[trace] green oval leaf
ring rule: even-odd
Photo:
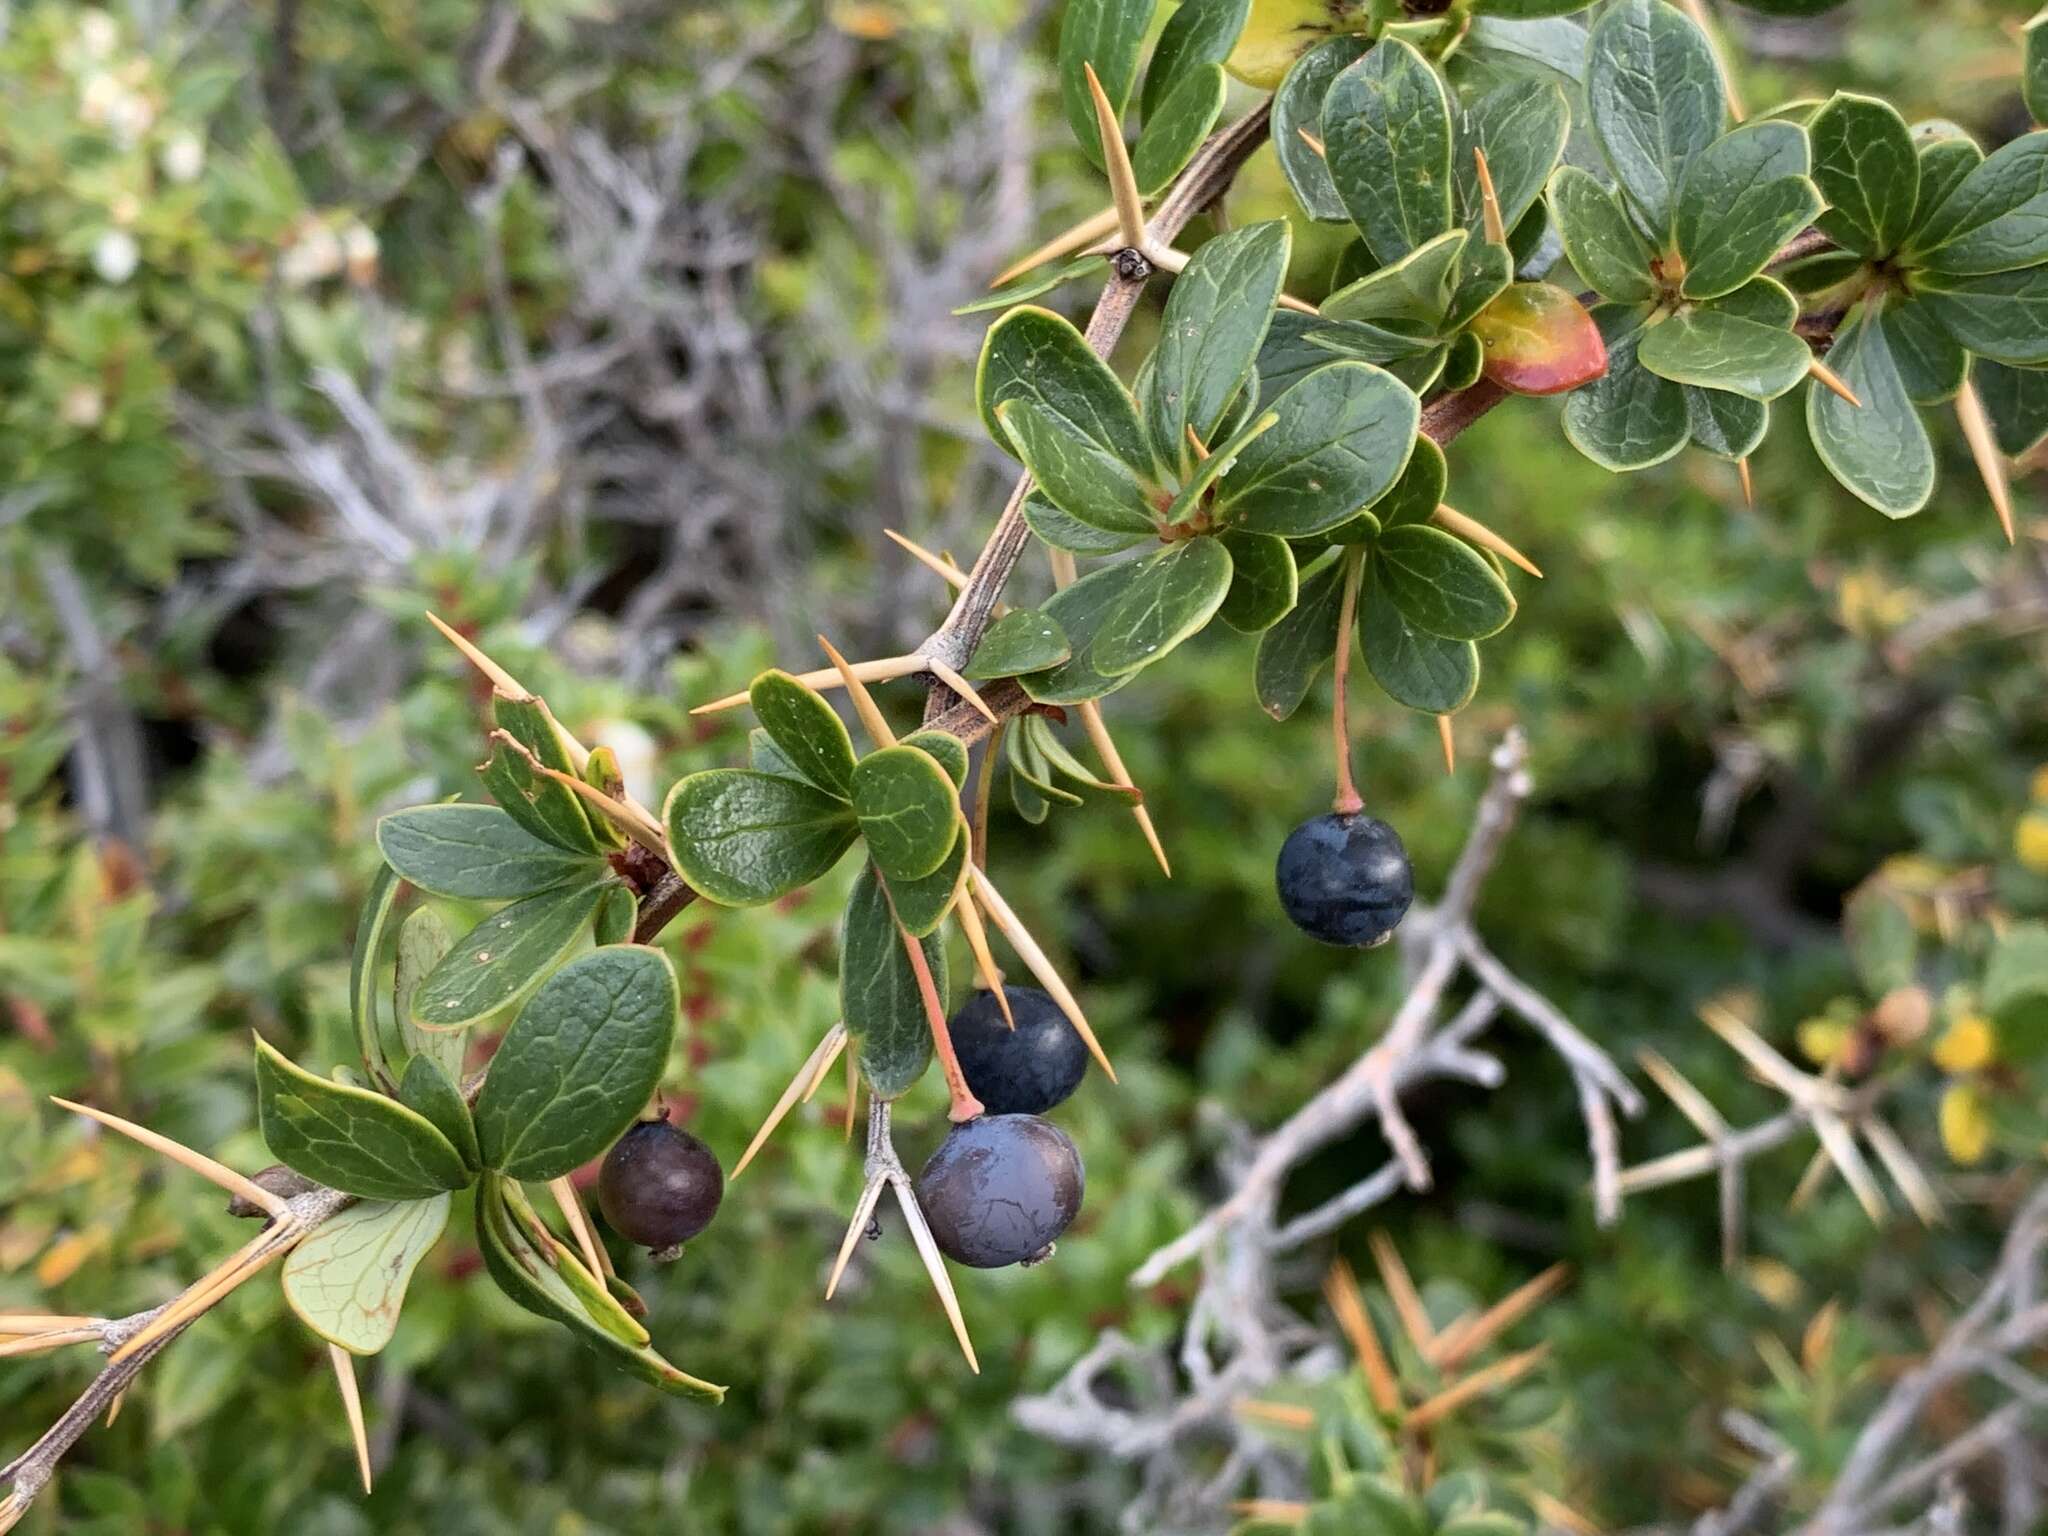
[[[451,1198],[446,1193],[398,1203],[374,1201],[351,1205],[323,1223],[284,1258],[281,1275],[282,1290],[288,1304],[309,1329],[328,1342],[359,1356],[375,1355],[387,1345],[394,1334],[413,1272],[445,1228]]]
[[[1115,113],[1120,119],[1136,82],[1140,52],[1157,0],[1068,0],[1059,38],[1058,65],[1062,104],[1069,124],[1085,154],[1100,169],[1104,164],[1099,125],[1084,66],[1092,67]]]
[[[1807,402],[1808,432],[1823,462],[1844,487],[1889,517],[1904,517],[1922,509],[1932,492],[1936,466],[1928,434],[1905,390],[1874,304],[1864,303],[1837,334],[1827,362],[1863,403],[1855,407],[1817,384],[1809,387]]]
[[[378,1020],[375,994],[381,959],[401,881],[397,873],[388,866],[380,868],[372,880],[359,910],[351,959],[350,1002],[352,1023],[364,1069],[372,1073],[385,1067],[385,1056]]]
[[[473,1024],[513,1002],[540,981],[583,936],[615,881],[560,887],[511,904],[484,918],[450,949],[418,987],[412,1000],[416,1020],[430,1029],[451,1029]]]
[[[1035,489],[1024,501],[1023,512],[1026,522],[1036,536],[1051,547],[1079,555],[1096,556],[1118,553],[1153,537],[1153,529],[1124,533],[1101,530],[1074,518],[1055,506]]]
[[[541,1181],[562,1177],[603,1152],[644,1108],[659,1082],[673,1042],[680,1006],[678,983],[666,955],[646,946],[618,945],[596,950],[562,967],[525,1003],[493,1058],[473,1115],[484,1164],[515,1179]]]
[[[409,1062],[398,1086],[398,1100],[435,1126],[456,1149],[466,1165],[473,1170],[481,1167],[479,1144],[469,1108],[452,1078],[428,1055],[416,1055]]]
[[[885,1099],[897,1099],[923,1076],[932,1054],[930,1026],[919,987],[883,882],[872,865],[862,867],[850,894],[842,932],[841,989],[842,1016],[855,1043],[859,1065],[874,1094]],[[920,940],[943,1006],[948,993],[943,941],[936,935]]]
[[[1105,618],[1092,647],[1092,663],[1111,676],[1132,672],[1161,659],[1207,625],[1228,593],[1232,570],[1229,553],[1216,538],[1190,539],[1144,560],[1119,603]]]
[[[1141,535],[1151,532],[1153,507],[1148,485],[1131,467],[1035,401],[1017,397],[998,406],[997,419],[1007,442],[1047,499],[1076,520],[1111,533]]]
[[[1386,326],[1403,326],[1434,337],[1448,316],[1470,234],[1462,228],[1446,232],[1396,261],[1371,272],[1339,289],[1323,302],[1321,313],[1330,319]]]
[[[676,867],[692,887],[711,900],[730,906],[758,906],[806,885],[829,871],[855,839],[857,828],[849,805],[806,782],[752,770],[714,769],[686,777],[672,788],[662,813]]]
[[[1414,394],[1384,370],[1364,363],[1338,362],[1308,374],[1273,402],[1276,428],[1251,441],[1224,475],[1217,492],[1216,513],[1221,520],[1246,532],[1305,538],[1338,526],[1385,494],[1406,467],[1420,421],[1420,405]]]
[[[1229,231],[1202,244],[1174,283],[1165,308],[1146,401],[1145,424],[1159,462],[1176,467],[1184,481],[1196,462],[1186,435],[1190,427],[1205,446],[1213,443],[1227,411],[1254,368],[1286,272],[1292,237],[1286,221],[1272,220]]]
[[[964,787],[969,769],[969,755],[967,747],[958,737],[940,729],[921,729],[904,736],[899,744],[921,750],[936,760],[946,772],[957,790]]]
[[[870,856],[885,876],[912,881],[929,875],[943,862],[952,846],[959,813],[956,786],[942,765],[918,748],[898,744],[873,752],[859,762],[853,778],[853,807]]]
[[[949,851],[937,869],[921,879],[884,879],[899,923],[914,936],[921,939],[934,933],[951,910],[959,888],[971,842],[964,820],[956,822],[958,830]]]
[[[1331,551],[1299,579],[1297,600],[1292,609],[1261,636],[1256,653],[1254,673],[1255,693],[1262,708],[1276,720],[1286,720],[1298,709],[1322,668],[1333,661],[1340,625],[1346,556],[1340,551]]]
[[[1257,533],[1231,532],[1220,539],[1232,560],[1232,575],[1228,592],[1218,613],[1225,623],[1241,633],[1254,634],[1267,630],[1294,608],[1298,594],[1298,572],[1292,548],[1284,539]]]
[[[606,867],[596,853],[576,854],[534,837],[500,807],[464,804],[419,806],[389,814],[377,822],[376,839],[387,863],[404,879],[432,894],[467,900],[505,900],[525,897],[568,881],[600,875]]]
[[[594,827],[582,800],[566,785],[534,772],[533,763],[499,743],[483,775],[495,799],[529,831],[572,852],[598,853],[606,847],[600,829]],[[539,697],[515,698],[500,691],[493,694],[493,722],[527,749],[534,760],[553,770],[574,776],[578,772],[554,718]]]
[[[1197,64],[1146,122],[1132,153],[1132,168],[1141,193],[1149,197],[1164,188],[1190,160],[1221,116],[1227,92],[1226,77],[1220,63]]]
[[[1364,659],[1372,676],[1397,703],[1433,714],[1453,713],[1469,702],[1476,690],[1479,668],[1476,644],[1470,641],[1446,639],[1413,626],[1380,584],[1381,564],[1374,560],[1362,598],[1359,633]]]
[[[1889,102],[1866,96],[1837,92],[1807,124],[1813,159],[1812,175],[1829,208],[1819,219],[1820,228],[1841,246],[1870,258],[1882,258],[1895,252],[1911,231],[1921,175],[1909,128]]]
[[[1319,44],[1296,61],[1273,96],[1271,137],[1278,161],[1296,197],[1309,217],[1320,222],[1342,223],[1349,220],[1349,210],[1332,181],[1324,155],[1317,153],[1302,136],[1304,130],[1321,142],[1324,104],[1331,82],[1370,48],[1370,40],[1346,33]]]
[[[1729,132],[1696,157],[1686,174],[1674,220],[1678,247],[1686,265],[1681,289],[1688,298],[1709,299],[1731,292],[1761,273],[1775,252],[1819,213],[1823,205],[1819,190],[1809,178],[1810,152],[1804,130],[1785,121],[1758,121]]]
[[[773,669],[755,678],[749,689],[749,701],[759,722],[785,758],[805,781],[841,799],[850,798],[850,785],[856,759],[848,730],[830,704],[818,693],[785,672]]]
[[[1563,150],[1572,122],[1565,93],[1551,81],[1522,79],[1495,88],[1455,111],[1455,144],[1452,163],[1459,221],[1475,232],[1484,228],[1484,202],[1478,177],[1475,149],[1485,154],[1504,229],[1514,230],[1542,193]]]
[[[1000,446],[1010,442],[995,413],[1010,400],[1031,400],[1070,429],[1144,477],[1153,473],[1152,455],[1130,394],[1069,320],[1037,306],[1019,305],[994,321],[986,334],[977,368],[976,397],[985,428]]]
[[[1071,645],[1058,623],[1040,610],[1017,609],[998,617],[986,632],[963,672],[971,681],[1011,677],[1057,665],[1073,654]]]
[[[1452,129],[1449,102],[1441,77],[1416,49],[1400,39],[1385,39],[1334,79],[1325,97],[1323,124],[1329,174],[1370,249],[1382,264],[1391,264],[1452,228]]]
[[[2036,130],[2006,144],[1975,166],[1929,213],[1908,243],[1908,250],[1938,272],[1956,275],[1977,275],[2009,271],[2048,261],[2048,131]]]
[[[1604,303],[1591,311],[1607,350],[1607,370],[1602,376],[1568,396],[1562,420],[1567,438],[1585,456],[1606,468],[1620,472],[1642,469],[1671,457],[1685,446],[1689,433],[1686,400],[1680,387],[1649,372],[1640,364],[1638,349],[1648,311],[1640,307]]]
[[[1140,96],[1140,113],[1148,126],[1179,88],[1206,64],[1220,64],[1231,54],[1251,8],[1251,0],[1184,0],[1162,28],[1147,68]]]
[[[1950,339],[1973,352],[2011,366],[2039,366],[2048,363],[2048,264],[2017,270],[1973,276],[1953,276],[1943,273],[1923,273],[1919,281],[1919,303]],[[1887,314],[1894,312],[1888,300]]]
[[[1570,263],[1579,276],[1604,298],[1624,303],[1640,303],[1654,298],[1658,288],[1649,270],[1650,251],[1615,195],[1584,170],[1567,164],[1556,171],[1548,188],[1548,202]]]
[[[1644,331],[1637,352],[1643,367],[1660,377],[1680,383],[1737,394],[1756,401],[1770,401],[1794,388],[1808,373],[1813,354],[1805,341],[1790,331],[1715,311],[1697,310],[1675,314]]]
[[[1121,687],[1131,674],[1112,675],[1099,667],[1093,654],[1097,638],[1111,612],[1119,604],[1145,564],[1143,560],[1130,560],[1095,570],[1057,593],[1046,603],[1044,611],[1057,622],[1068,637],[1074,652],[1067,661],[1045,671],[1023,675],[1017,680],[1036,703],[1073,704],[1103,696]]]
[[[1639,227],[1660,240],[1671,227],[1674,199],[1693,160],[1722,135],[1726,100],[1709,41],[1690,20],[1662,0],[1621,0],[1603,13],[1591,29],[1587,81],[1587,122],[1639,218]]]
[[[394,1001],[401,1042],[410,1054],[430,1056],[452,1080],[459,1080],[463,1068],[467,1039],[463,1029],[428,1030],[414,1018],[412,1004],[419,985],[453,946],[454,938],[438,909],[424,905],[410,914],[399,929],[394,984]]]
[[[452,1143],[423,1116],[380,1094],[327,1080],[296,1066],[260,1038],[256,1042],[255,1070],[260,1131],[273,1156],[299,1173],[346,1193],[379,1200],[420,1200],[467,1185],[472,1177]]]
[[[1416,627],[1447,639],[1474,640],[1495,634],[1512,619],[1516,606],[1512,593],[1481,553],[1441,528],[1415,523],[1385,530],[1374,546],[1375,584]]]

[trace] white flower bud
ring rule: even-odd
[[[78,26],[78,38],[81,51],[86,58],[97,60],[106,59],[119,44],[119,25],[109,13],[102,9],[88,8],[80,14]]]
[[[323,223],[310,220],[301,224],[292,243],[285,250],[279,264],[280,277],[288,286],[303,287],[333,276],[341,267],[343,256],[342,245],[333,230]]]
[[[92,266],[100,278],[107,283],[116,285],[124,283],[134,274],[140,259],[140,248],[133,236],[124,230],[115,229],[103,233],[94,245],[91,255]]]
[[[350,281],[359,285],[367,285],[375,279],[379,254],[379,243],[375,233],[359,220],[348,225],[342,232],[341,241],[345,264]]]
[[[65,425],[88,431],[97,426],[104,417],[105,402],[100,390],[89,384],[80,383],[69,387],[60,403],[58,416]]]
[[[195,181],[204,170],[205,148],[203,141],[195,134],[186,130],[177,130],[166,140],[160,152],[159,161],[163,175],[173,183],[186,184]]]

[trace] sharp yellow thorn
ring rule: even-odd
[[[1014,1030],[1015,1022],[1000,970],[994,960],[985,928],[972,898],[962,889],[955,897],[954,914],[974,956],[979,974],[986,987],[992,992],[1009,1027]]]
[[[1298,313],[1310,315],[1320,315],[1319,309],[1315,305],[1281,292],[1277,298],[1278,307]]]
[[[1125,246],[1142,250],[1147,242],[1141,196],[1115,109],[1109,100],[1091,64],[1084,62],[1084,73],[1094,103],[1101,146],[1116,215],[1116,228]]]
[[[1092,215],[1041,245],[1003,270],[988,284],[991,290],[999,288],[1037,266],[1077,251],[1118,230],[1118,210],[1112,206]]]
[[[276,1217],[287,1211],[287,1201],[215,1160],[160,1134],[107,1112],[52,1095],[52,1101],[65,1109],[87,1117],[136,1141],[210,1180],[223,1189]]]
[[[893,1178],[888,1181],[892,1186],[915,1246],[971,1371],[978,1376],[979,1366],[949,1274],[912,1191],[906,1182]]]
[[[1840,1120],[1830,1113],[1816,1113],[1811,1120],[1821,1146],[1847,1182],[1872,1224],[1881,1224],[1888,1213],[1888,1205],[1852,1134]]]
[[[1483,228],[1486,241],[1496,245],[1506,245],[1507,234],[1489,164],[1483,148],[1474,145],[1473,154],[1482,201]]]
[[[1940,1199],[1931,1182],[1903,1142],[1887,1123],[1873,1115],[1862,1121],[1860,1128],[1918,1219],[1925,1225],[1931,1227],[1943,1224],[1944,1217]]]
[[[1189,260],[1187,255],[1169,246],[1155,243],[1146,247],[1141,253],[1152,266],[1176,274],[1184,270]]]
[[[1202,442],[1193,425],[1189,423],[1185,429],[1187,440],[1194,451],[1198,462],[1207,461],[1210,452]]]
[[[27,1337],[0,1342],[0,1359],[28,1356],[78,1343],[97,1342],[102,1338],[102,1331],[97,1327],[48,1331]]]
[[[1326,1274],[1323,1289],[1338,1323],[1354,1351],[1376,1408],[1383,1414],[1395,1414],[1400,1408],[1399,1386],[1369,1316],[1348,1263],[1339,1258]]]
[[[116,1393],[110,1403],[107,1418],[105,1422],[110,1429],[118,1417],[126,1399],[128,1389],[124,1388]]]
[[[866,1230],[885,1181],[877,1180],[866,1185],[858,1202],[829,1276],[825,1294],[825,1300],[832,1300],[856,1245]]]
[[[119,1364],[190,1322],[288,1251],[302,1235],[286,1218],[269,1227],[172,1301],[155,1318],[107,1357],[110,1364]]]
[[[980,899],[989,916],[1079,1033],[1090,1052],[1112,1083],[1117,1081],[1115,1072],[1094,1032],[1066,984],[1040,947],[984,873],[971,862],[966,866],[974,895]]]
[[[606,818],[635,841],[667,860],[670,855],[663,827],[649,812],[632,801],[616,799],[578,777],[553,768],[539,761],[524,744],[504,730],[494,730],[489,736],[525,758],[535,773],[562,784],[603,813]]]
[[[1546,1269],[1479,1314],[1465,1318],[1440,1334],[1428,1359],[1442,1370],[1453,1371],[1474,1353],[1483,1348],[1538,1307],[1566,1283],[1570,1275],[1570,1264],[1558,1263]]]
[[[1454,774],[1456,766],[1456,750],[1455,739],[1451,717],[1446,714],[1438,714],[1437,720],[1440,742],[1447,774]]]
[[[1809,372],[1815,380],[1852,406],[1860,408],[1863,403],[1842,379],[1817,357],[1809,361]]]
[[[1449,531],[1492,551],[1532,576],[1542,580],[1544,574],[1535,564],[1506,540],[1481,523],[1452,507],[1440,504],[1432,515],[1432,520]]]
[[[1406,1418],[1404,1428],[1417,1431],[1425,1429],[1476,1398],[1511,1383],[1543,1360],[1549,1354],[1549,1344],[1544,1344],[1503,1359],[1467,1377],[1422,1403]]]
[[[1973,381],[1967,379],[1956,397],[1956,410],[1965,438],[2009,545],[2016,544],[2015,524],[2005,459],[1997,447],[1993,430]]]
[[[1745,457],[1736,461],[1737,472],[1741,490],[1746,506],[1754,510],[1755,504],[1754,486],[1749,459]]]
[[[855,678],[864,683],[895,680],[925,669],[926,663],[914,654],[852,663],[850,668]],[[797,675],[796,680],[806,686],[819,691],[845,686],[845,675],[839,668],[827,667]],[[691,708],[692,716],[724,711],[748,703],[751,694],[743,691]]]
[[[588,1269],[593,1276],[603,1276],[610,1267],[606,1259],[602,1256],[588,1222],[578,1194],[569,1175],[548,1182],[549,1193],[560,1210]]]
[[[372,1492],[372,1470],[365,1423],[351,1354],[339,1346],[329,1343],[328,1350],[355,1448],[359,1471],[365,1493]]]
[[[1139,794],[1108,729],[1097,700],[1087,700],[1079,706],[1083,727],[1112,781]],[[1171,879],[1172,869],[1147,807],[1141,799],[1130,805],[1131,812],[1164,875]]]
[[[926,661],[928,669],[993,725],[1000,723],[1000,719],[966,678],[950,665],[928,657]]]
[[[429,610],[425,616],[434,627],[501,692],[516,700],[525,701],[535,697],[530,691],[473,643]]]
[[[4,1499],[0,1499],[0,1536],[14,1529],[27,1512],[30,1504],[18,1488],[12,1488]]]
[[[1824,1147],[1817,1147],[1788,1200],[1787,1209],[1791,1211],[1801,1210],[1825,1182],[1834,1165]]]
[[[884,528],[883,533],[917,560],[938,575],[956,590],[963,588],[969,583],[969,575],[948,558],[932,552],[895,530]]]
[[[1602,1536],[1600,1528],[1586,1516],[1554,1496],[1533,1487],[1518,1490],[1542,1520],[1574,1536]]]
[[[843,1128],[843,1140],[850,1144],[858,1110],[860,1082],[857,1053],[849,1052],[845,1055],[846,1067],[846,1097]]]
[[[1230,1512],[1246,1519],[1289,1525],[1305,1524],[1311,1509],[1307,1504],[1297,1501],[1261,1498],[1249,1498],[1231,1501]]]
[[[1377,1267],[1398,1315],[1416,1350],[1426,1358],[1434,1346],[1436,1335],[1411,1276],[1395,1245],[1384,1230],[1376,1230],[1370,1235],[1369,1244]]]
[[[1233,1404],[1233,1411],[1241,1418],[1292,1429],[1305,1430],[1313,1427],[1315,1420],[1314,1411],[1303,1405],[1267,1402],[1254,1399],[1241,1399]]]
[[[1304,127],[1297,127],[1297,134],[1306,145],[1319,157],[1327,159],[1327,150],[1324,141]]]
[[[98,1326],[102,1320],[89,1316],[28,1313],[14,1314],[0,1313],[0,1335],[25,1335]]]
[[[864,727],[877,748],[894,745],[896,739],[856,670],[821,634],[818,641],[848,691]],[[917,663],[910,670],[921,670],[926,664],[913,658],[897,658]]]
[[[819,1045],[824,1057],[817,1064],[803,1093],[801,1102],[808,1104],[814,1099],[846,1048],[849,1038],[843,1022],[838,1022]]]

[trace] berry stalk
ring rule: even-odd
[[[1358,599],[1364,560],[1364,549],[1350,549],[1343,556],[1346,566],[1333,664],[1334,696],[1332,711],[1332,731],[1336,789],[1332,810],[1339,815],[1357,814],[1364,807],[1355,785],[1352,769],[1348,723],[1348,679]]]

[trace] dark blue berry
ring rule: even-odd
[[[1331,813],[1304,822],[1289,835],[1277,859],[1276,882],[1281,904],[1295,925],[1310,936],[1330,945],[1365,948],[1383,943],[1400,923],[1413,899],[1413,871],[1398,834],[1386,822],[1362,813]]]
[[[624,1238],[658,1252],[672,1249],[698,1235],[711,1222],[721,1204],[724,1181],[722,1169],[714,1153],[696,1136],[671,1124],[665,1118],[639,1122],[627,1130],[604,1157],[598,1180],[598,1204],[608,1224]]]
[[[1077,1030],[1046,992],[1033,988],[1006,986],[1004,990],[1016,1026],[1012,1030],[993,992],[979,989],[947,1024],[967,1084],[990,1114],[1042,1114],[1066,1100],[1081,1082],[1088,1067],[1088,1051]]]
[[[1085,1182],[1082,1160],[1072,1140],[1049,1122],[1031,1115],[983,1115],[953,1128],[916,1180],[916,1196],[940,1250],[957,1262],[975,1268],[995,1268],[1042,1259],[1080,1210]]]

